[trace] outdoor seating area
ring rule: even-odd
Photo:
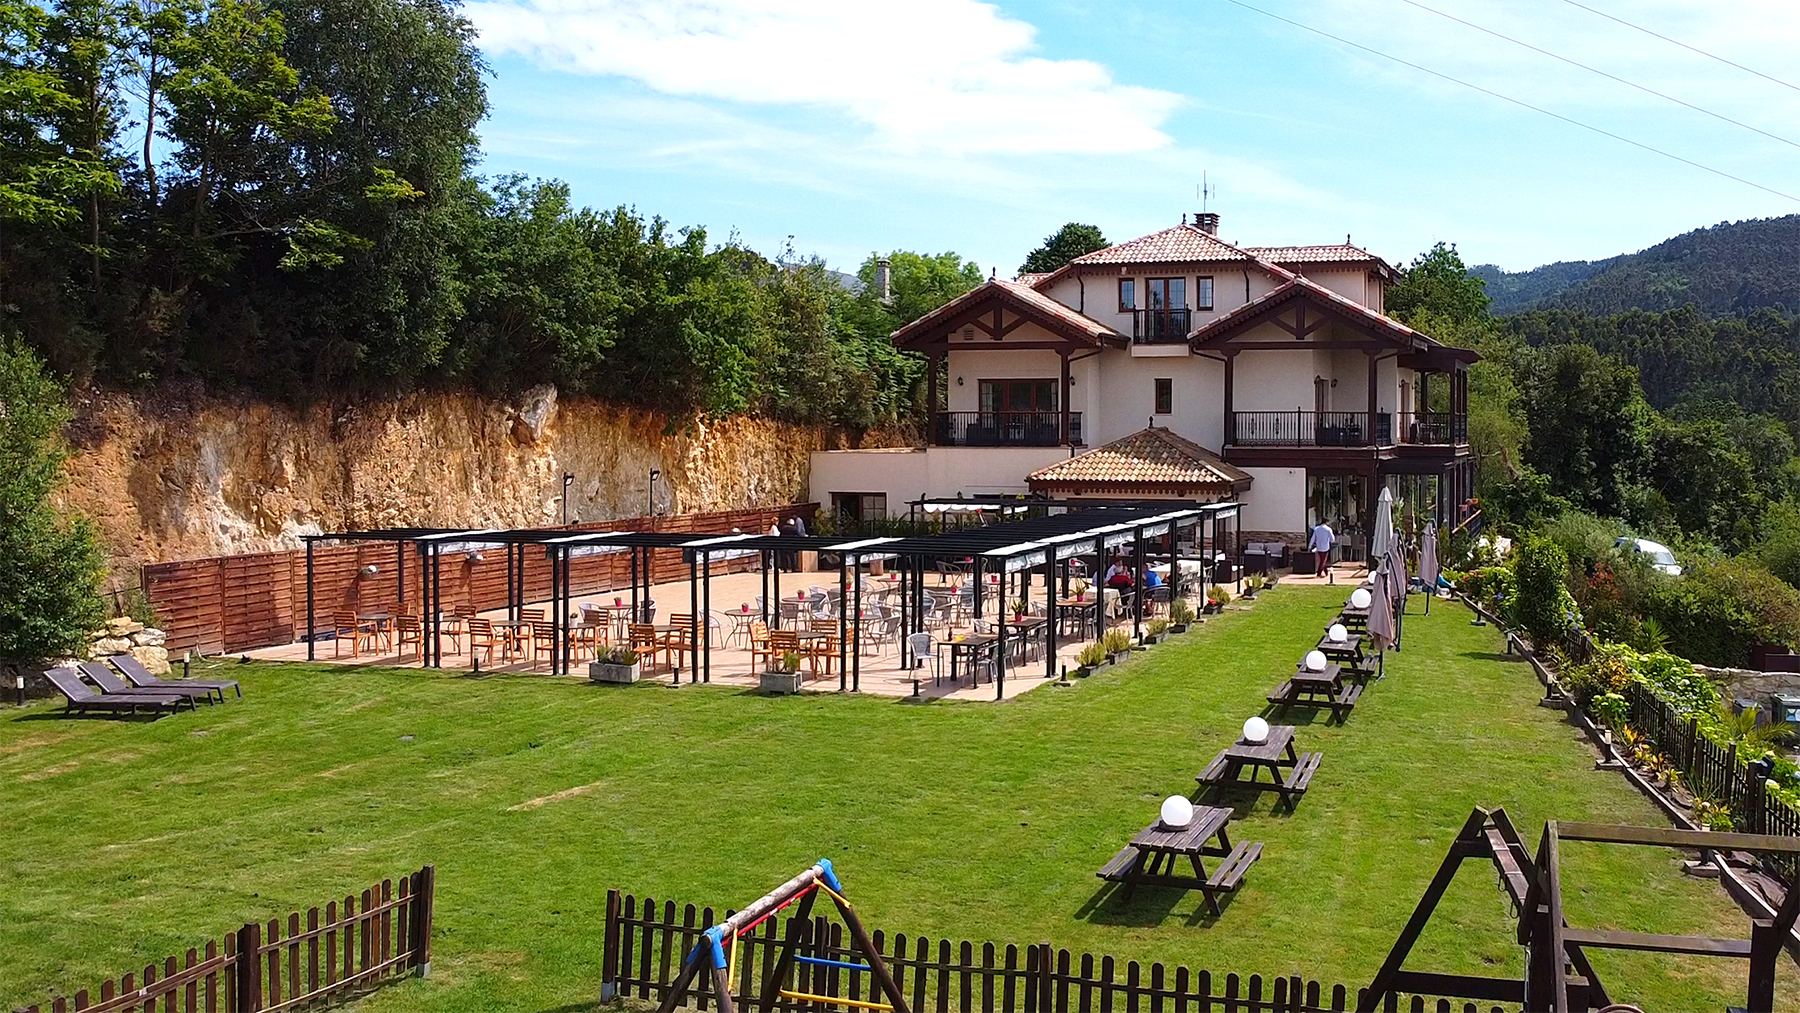
[[[1174,509],[1149,504],[1075,509],[1043,500],[1007,521],[913,537],[850,539],[819,536],[606,531],[397,529],[318,536],[308,541],[392,543],[399,572],[392,600],[326,609],[309,576],[306,611],[312,637],[250,653],[264,660],[318,660],[584,675],[589,662],[628,656],[642,678],[755,686],[763,672],[797,662],[800,687],[905,696],[1007,699],[1073,667],[1081,644],[1121,625],[1140,635],[1144,624],[1166,614],[1173,594],[1198,595],[1208,572],[1199,559],[1216,557],[1238,508],[1232,503]],[[466,571],[482,550],[504,549],[506,580],[502,597],[484,602],[475,582],[464,575],[460,594],[445,591],[445,572]],[[1089,585],[1110,559],[1129,558],[1145,585],[1121,590]],[[822,570],[793,572],[800,559],[824,561]],[[669,579],[675,558],[687,572],[687,581]],[[628,571],[628,586],[616,586],[605,574]]]

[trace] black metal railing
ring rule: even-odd
[[[1445,412],[1424,413],[1403,413],[1400,417],[1400,442],[1409,444],[1440,445],[1467,444],[1467,415]]]
[[[940,446],[992,446],[1037,447],[1062,445],[1062,414],[1057,411],[1025,411],[1021,412],[941,412],[936,415],[934,444]],[[1069,415],[1069,441],[1073,444],[1081,444],[1081,413],[1072,411]]]
[[[1321,412],[1294,410],[1234,412],[1228,442],[1240,446],[1326,446],[1357,447],[1392,444],[1392,417],[1390,413],[1375,413],[1373,433],[1370,429],[1370,412]]]
[[[1133,342],[1140,344],[1175,344],[1185,342],[1191,330],[1191,311],[1185,308],[1133,310]]]

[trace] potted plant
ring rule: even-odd
[[[1164,639],[1168,632],[1169,621],[1160,618],[1149,621],[1144,627],[1143,642],[1147,644],[1155,644]]]
[[[1223,586],[1215,584],[1208,589],[1205,606],[1203,608],[1203,614],[1211,614],[1220,612],[1231,599],[1231,592]]]
[[[791,651],[784,654],[778,659],[770,659],[760,677],[760,688],[763,692],[775,694],[792,694],[800,692],[801,678],[799,670],[801,658],[797,653]]]
[[[1075,600],[1080,601],[1085,601],[1090,585],[1086,579],[1077,579],[1072,586]]]
[[[1108,659],[1103,645],[1099,642],[1092,642],[1083,647],[1076,656],[1076,661],[1078,666],[1076,674],[1081,677],[1085,677],[1098,668],[1107,663]]]
[[[640,671],[638,655],[631,648],[623,646],[609,646],[601,651],[594,662],[590,664],[590,680],[596,683],[621,684],[634,684],[639,681]]]
[[[1014,623],[1022,623],[1025,619],[1028,608],[1027,602],[1022,598],[1016,598],[1010,604],[1010,610]]]
[[[1110,663],[1117,665],[1130,656],[1131,648],[1131,641],[1130,636],[1124,629],[1116,629],[1107,632],[1101,639],[1100,644]]]
[[[1193,622],[1195,617],[1193,609],[1185,598],[1176,598],[1171,601],[1169,609],[1169,622],[1171,633],[1184,633]]]
[[[1244,588],[1241,598],[1245,601],[1253,601],[1264,585],[1265,579],[1261,574],[1253,574],[1246,577],[1244,583]]]

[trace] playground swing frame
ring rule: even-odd
[[[838,1006],[850,1009],[911,1013],[882,956],[848,899],[829,859],[823,859],[717,925],[707,928],[684,957],[680,975],[657,1009],[662,1013],[672,1013],[683,1003],[698,974],[711,973],[714,997],[720,1013],[737,1013],[738,1001],[731,991],[736,975],[736,960],[742,937],[785,909],[795,906],[780,944],[779,956],[763,981],[758,1007],[772,1010],[780,998]],[[807,933],[812,906],[820,890],[830,897],[866,964],[859,964],[798,952]],[[870,973],[871,985],[869,1000],[803,992],[783,987],[796,963]]]

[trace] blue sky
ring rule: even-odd
[[[1068,220],[1096,223],[1115,242],[1170,225],[1199,207],[1195,188],[1205,172],[1226,239],[1254,245],[1353,241],[1399,263],[1438,240],[1457,242],[1466,260],[1520,270],[1553,260],[1605,257],[1725,220],[1798,213],[1800,204],[1350,48],[1228,2],[989,3],[925,0],[885,5],[784,0],[485,0],[466,5],[493,68],[483,170],[565,178],[579,204],[627,205],[777,254],[791,234],[795,250],[849,270],[875,249],[955,250],[1007,276],[1043,237]],[[1245,0],[1254,6],[1789,194],[1800,195],[1800,90],[1735,69],[1558,0],[1424,0],[1420,3],[1778,135],[1765,137],[1530,51],[1400,0]],[[1800,3],[1581,0],[1594,8],[1799,85]]]

